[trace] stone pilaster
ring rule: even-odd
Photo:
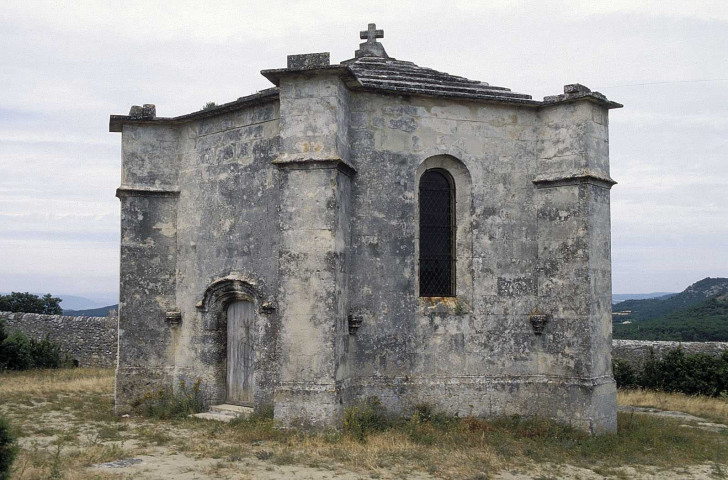
[[[338,424],[341,408],[340,385],[348,376],[344,360],[347,334],[348,284],[350,233],[350,178],[354,172],[348,165],[348,94],[336,75],[327,74],[292,74],[281,77],[281,156],[274,162],[280,169],[280,242],[278,306],[281,329],[279,339],[280,383],[274,394],[275,418],[286,424],[297,424],[320,427]]]
[[[539,172],[535,180],[538,229],[538,262],[539,266],[538,295],[539,309],[550,316],[543,347],[549,372],[559,371],[567,379],[562,399],[554,399],[566,406],[560,409],[547,406],[551,410],[561,411],[565,421],[593,431],[612,431],[616,429],[616,390],[611,370],[611,271],[609,191],[614,182],[609,176],[607,107],[585,93],[580,98],[547,106],[541,112],[543,126],[539,157]]]
[[[168,127],[148,128],[143,130],[134,126],[125,126],[122,142],[122,183],[116,194],[121,202],[121,247],[120,298],[118,317],[118,365],[116,373],[116,411],[120,414],[129,409],[129,404],[151,390],[171,386],[174,363],[174,334],[167,320],[167,312],[175,311],[176,297],[177,234],[177,208],[178,190],[176,184],[176,132]]]

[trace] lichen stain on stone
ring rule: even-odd
[[[164,222],[158,222],[152,227],[156,230],[160,231],[161,234],[166,237],[172,237],[176,236],[177,231],[176,227],[174,223]]]

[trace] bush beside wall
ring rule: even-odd
[[[24,313],[0,312],[0,318],[6,318],[6,332],[17,330],[23,332],[28,338],[41,342],[46,339],[58,345],[60,355],[66,355],[83,367],[94,367],[107,368],[116,366],[117,340],[117,316],[97,317],[51,315]]]
[[[721,355],[715,356],[703,353],[689,353],[679,347],[666,352],[660,359],[653,350],[644,363],[636,366],[628,361],[616,357],[613,361],[614,376],[619,388],[643,388],[668,392],[678,392],[690,395],[700,395],[715,396],[728,395],[728,351],[724,351]]]
[[[61,354],[59,346],[47,338],[39,340],[29,338],[22,332],[16,330],[8,335],[4,320],[0,318],[0,371],[5,369],[12,370],[25,370],[35,368],[57,368],[74,365],[68,357]]]

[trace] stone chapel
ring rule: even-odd
[[[337,426],[346,406],[375,395],[390,412],[406,414],[420,403],[456,416],[540,415],[595,433],[616,430],[616,392],[611,367],[610,179],[608,147],[608,110],[622,106],[579,84],[565,85],[563,94],[532,100],[532,96],[427,68],[389,56],[379,41],[384,32],[371,23],[353,59],[331,64],[328,52],[288,56],[287,67],[261,71],[273,87],[222,105],[176,117],[157,117],[154,105],[133,106],[128,116],[111,115],[109,131],[122,133],[121,226],[121,261],[118,364],[115,389],[117,412],[122,413],[147,391],[198,381],[207,405],[271,406],[282,425]]]

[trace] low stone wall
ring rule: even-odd
[[[39,340],[46,337],[58,344],[62,353],[67,354],[83,367],[115,367],[117,351],[117,316],[99,317],[48,315],[25,313],[0,312],[0,318],[5,318],[6,330],[9,333],[18,329],[28,336]]]
[[[723,351],[728,350],[728,342],[691,342],[657,341],[619,340],[613,340],[612,355],[614,359],[620,359],[626,361],[636,367],[640,367],[650,355],[650,351],[654,351],[655,355],[660,358],[668,351],[680,347],[687,353],[704,353],[712,355],[720,355]]]

